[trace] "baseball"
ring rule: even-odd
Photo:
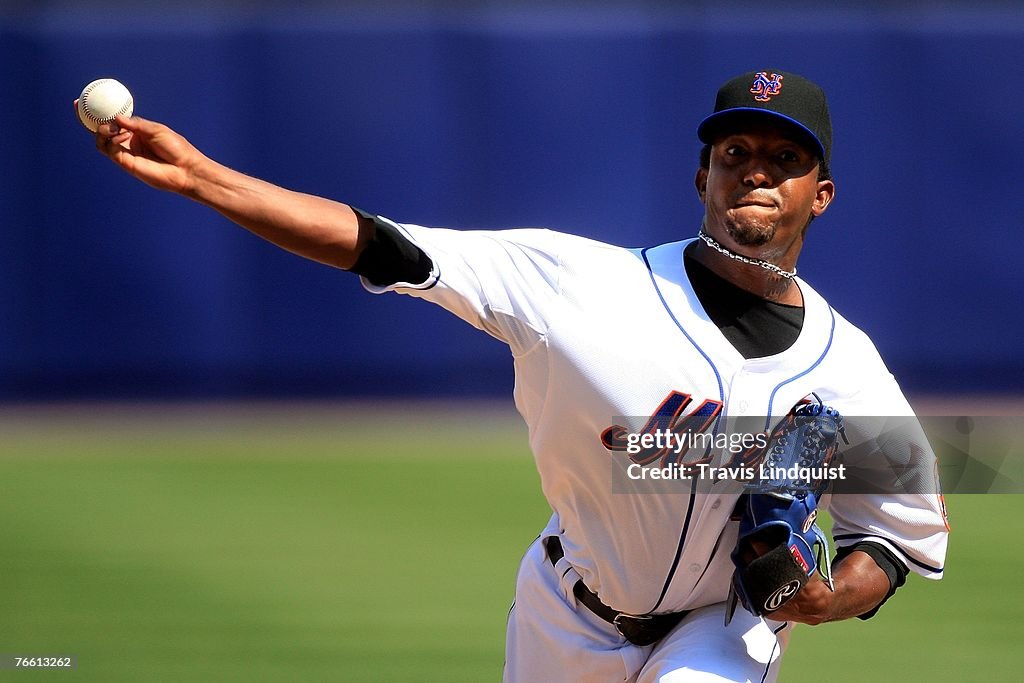
[[[121,83],[115,79],[106,78],[93,81],[84,87],[79,98],[77,107],[79,119],[86,128],[95,133],[101,124],[111,122],[118,115],[131,116],[134,104],[133,98],[129,90]]]

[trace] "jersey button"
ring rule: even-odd
[[[720,499],[716,499],[713,503],[711,507],[713,509],[718,509],[721,505],[721,501]]]
[[[692,563],[689,567],[690,571],[695,573],[701,570],[701,565],[696,563]]]

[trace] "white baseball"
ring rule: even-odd
[[[101,124],[112,122],[117,115],[131,116],[134,105],[133,97],[128,89],[121,83],[115,79],[106,78],[95,80],[85,86],[78,100],[78,116],[83,125],[92,132],[96,132]]]

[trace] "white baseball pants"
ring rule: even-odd
[[[710,683],[739,682],[766,683],[776,681],[780,659],[792,626],[785,622],[768,621],[754,617],[739,606],[728,628],[724,624],[725,603],[719,603],[692,611],[671,633],[653,646],[638,647],[623,639],[613,627],[576,601],[571,589],[580,576],[562,559],[558,568],[550,563],[541,539],[536,540],[523,558],[517,579],[515,602],[509,616],[504,677],[505,683]]]

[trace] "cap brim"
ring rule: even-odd
[[[756,107],[736,107],[714,113],[704,119],[698,126],[697,134],[700,141],[709,144],[714,142],[715,134],[728,119],[735,118],[748,117],[752,114],[760,115],[787,122],[805,134],[814,143],[816,151],[821,158],[825,159],[825,150],[823,145],[816,135],[802,123],[788,116],[772,110]]]

